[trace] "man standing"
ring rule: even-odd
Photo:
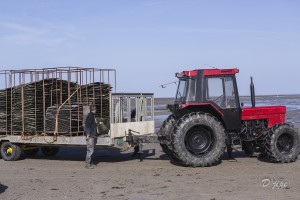
[[[97,126],[95,117],[96,109],[95,105],[91,105],[90,108],[90,113],[87,115],[85,123],[85,130],[87,145],[86,164],[85,168],[86,167],[88,169],[92,169],[94,168],[92,162],[92,155],[93,155],[96,142],[97,138]]]

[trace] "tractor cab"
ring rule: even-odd
[[[176,73],[176,77],[180,80],[177,89],[175,102],[171,110],[172,110],[176,118],[180,118],[184,115],[189,113],[202,111],[206,113],[209,113],[218,118],[224,125],[227,130],[232,131],[240,130],[241,124],[241,111],[238,92],[235,75],[239,70],[235,68],[233,69],[205,69],[188,71],[184,71],[180,73]]]

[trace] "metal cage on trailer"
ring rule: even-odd
[[[0,70],[0,78],[4,84],[0,86],[0,132],[1,154],[5,160],[17,160],[20,156],[22,150],[29,154],[35,154],[40,146],[44,155],[52,155],[56,154],[60,146],[81,146],[86,145],[84,133],[84,125],[85,117],[89,111],[89,105],[95,104],[97,109],[96,116],[98,128],[100,134],[97,140],[97,146],[103,146],[121,148],[127,148],[133,145],[137,140],[132,140],[134,133],[140,136],[154,134],[154,95],[151,93],[115,93],[117,88],[116,69],[83,68],[77,67],[59,67],[57,68],[31,69],[19,70]]]

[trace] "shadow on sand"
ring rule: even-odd
[[[118,149],[108,148],[96,148],[94,153],[93,160],[94,164],[98,164],[101,162],[113,163],[124,162],[132,160],[140,160],[138,156],[133,156],[133,151],[122,152]],[[28,156],[22,155],[21,160],[26,158],[27,159],[53,160],[70,161],[80,161],[84,162],[86,154],[86,147],[69,147],[67,148],[61,148],[59,152],[56,156],[49,157],[45,157],[41,152],[34,156]],[[168,160],[173,165],[183,167],[187,166],[173,159],[172,159],[161,151],[156,153],[161,154],[158,158],[154,156],[157,150],[158,149],[145,149],[142,156],[142,160]],[[238,158],[245,158],[249,157],[244,152],[239,149],[234,149],[232,153],[233,159],[229,159],[226,151],[219,161],[213,165],[218,165],[227,160],[231,162],[238,162]],[[265,158],[261,158],[253,157],[253,159],[257,159],[264,162],[271,162]]]
[[[21,159],[19,160],[26,159],[32,159],[47,160],[76,161],[80,161],[84,162],[85,161],[86,153],[86,147],[70,147],[66,148],[61,148],[58,153],[57,155],[48,157],[44,156],[41,152],[38,152],[38,154],[34,156],[22,155]],[[133,156],[133,152],[131,151],[122,152],[118,149],[108,148],[96,148],[93,157],[93,164],[97,164],[101,162],[122,162],[137,159],[135,160],[140,160],[138,156]],[[145,149],[143,153],[142,158],[144,160],[156,160],[156,158],[151,157],[155,155],[155,149]]]

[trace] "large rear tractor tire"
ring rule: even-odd
[[[172,158],[172,159],[177,160],[176,156],[174,155],[172,146],[171,142],[173,131],[174,131],[174,127],[176,123],[176,121],[173,115],[170,115],[163,123],[159,131],[159,138],[163,138],[164,140],[164,142],[162,142],[161,140],[160,145],[165,154]]]
[[[299,153],[299,138],[298,134],[291,125],[285,124],[281,124],[274,127],[270,130],[266,136],[264,144],[264,149],[268,158],[273,162],[277,162],[286,163],[294,162],[297,158]]]
[[[11,142],[3,142],[1,145],[1,154],[2,158],[6,161],[14,161],[19,160],[22,151],[20,146],[16,144],[12,144]]]
[[[172,145],[176,156],[184,165],[196,167],[200,166],[201,167],[211,166],[219,162],[220,158],[223,154],[225,150],[226,144],[226,134],[223,126],[216,118],[209,114],[200,112],[188,114],[181,118],[177,123],[175,127],[173,136]]]
[[[59,151],[59,148],[57,147],[42,147],[41,150],[43,154],[47,157],[55,156]]]

